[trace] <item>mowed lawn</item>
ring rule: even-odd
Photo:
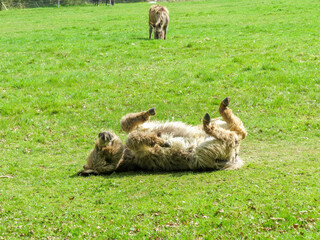
[[[89,6],[0,11],[0,239],[176,239],[262,239],[266,238],[289,239],[320,239],[320,176],[319,159],[320,115],[319,2],[315,0],[296,1],[292,0],[213,0],[188,2],[163,2],[171,12],[167,40],[148,40],[148,3],[117,4],[113,7]],[[116,173],[106,176],[77,177],[101,130],[113,129],[125,142],[126,136],[120,129],[119,118],[129,112],[136,112],[155,107],[158,114],[152,119],[181,121],[191,124],[201,124],[201,120],[206,112],[217,118],[219,102],[227,96],[231,97],[231,108],[243,121],[248,131],[248,137],[243,141],[240,155],[246,163],[240,171],[151,173],[145,172]]]

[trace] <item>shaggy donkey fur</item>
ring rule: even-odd
[[[149,12],[149,39],[151,39],[152,31],[154,27],[154,38],[157,39],[166,39],[166,35],[169,22],[169,12],[167,8],[163,6],[158,5],[154,5],[150,7]]]
[[[104,174],[116,171],[126,171],[139,169],[153,171],[168,171],[201,170],[238,169],[244,164],[238,155],[240,146],[240,141],[246,137],[247,133],[241,120],[233,114],[231,109],[228,106],[231,98],[226,98],[221,102],[219,112],[224,120],[211,120],[208,113],[203,117],[203,126],[193,126],[185,124],[181,122],[166,122],[164,123],[149,121],[150,116],[155,115],[155,109],[150,109],[146,111],[138,113],[129,113],[121,119],[121,128],[129,134],[124,147],[119,138],[112,132],[104,132],[100,133],[94,149],[89,156],[83,171],[78,175],[100,174]]]

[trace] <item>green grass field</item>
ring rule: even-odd
[[[255,238],[320,239],[320,180],[319,155],[320,117],[319,1],[313,0],[296,1],[292,0],[212,0],[206,1],[163,3],[170,10],[170,21],[167,40],[148,40],[148,3],[117,4],[113,7],[93,6],[14,10],[0,11],[0,239],[92,239],[250,239]],[[99,132],[106,129],[113,129],[124,141],[126,136],[120,129],[119,119],[127,113],[157,107],[156,120],[175,120],[198,125],[205,113],[218,118],[218,105],[225,96],[231,96],[231,108],[243,121],[248,131],[248,137],[243,142],[240,154],[247,164],[239,171],[152,173],[143,172],[117,173],[107,176],[76,177],[76,173],[81,170]]]

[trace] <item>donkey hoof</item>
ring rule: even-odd
[[[155,115],[156,114],[155,109],[156,108],[152,108],[148,110],[148,113],[151,115]]]
[[[206,113],[203,119],[204,123],[208,123],[206,124],[210,123],[210,121],[211,119],[209,114],[207,113]]]
[[[162,146],[163,147],[167,148],[171,146],[169,142],[166,141]]]
[[[222,102],[222,104],[226,107],[229,105],[230,101],[230,97],[225,98]]]

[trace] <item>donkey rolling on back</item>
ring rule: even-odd
[[[128,133],[127,142],[123,145],[120,139],[113,131],[101,132],[93,150],[88,157],[83,171],[79,172],[79,175],[84,176],[92,174],[107,174],[116,171],[118,172],[140,170],[155,171],[188,171],[230,169],[240,169],[243,163],[239,156],[240,142],[246,137],[247,133],[242,121],[235,115],[229,107],[230,98],[226,98],[220,103],[219,112],[224,121],[216,119],[211,119],[208,113],[204,116],[202,125],[198,126],[193,126],[180,122],[166,122],[148,121],[150,117],[156,114],[155,109],[152,108],[147,111],[126,114],[121,120],[121,126],[122,130]]]
[[[154,28],[154,38],[157,39],[166,39],[166,35],[169,22],[169,12],[167,8],[163,6],[158,5],[154,5],[150,7],[149,12],[149,39],[151,39],[152,31]]]

